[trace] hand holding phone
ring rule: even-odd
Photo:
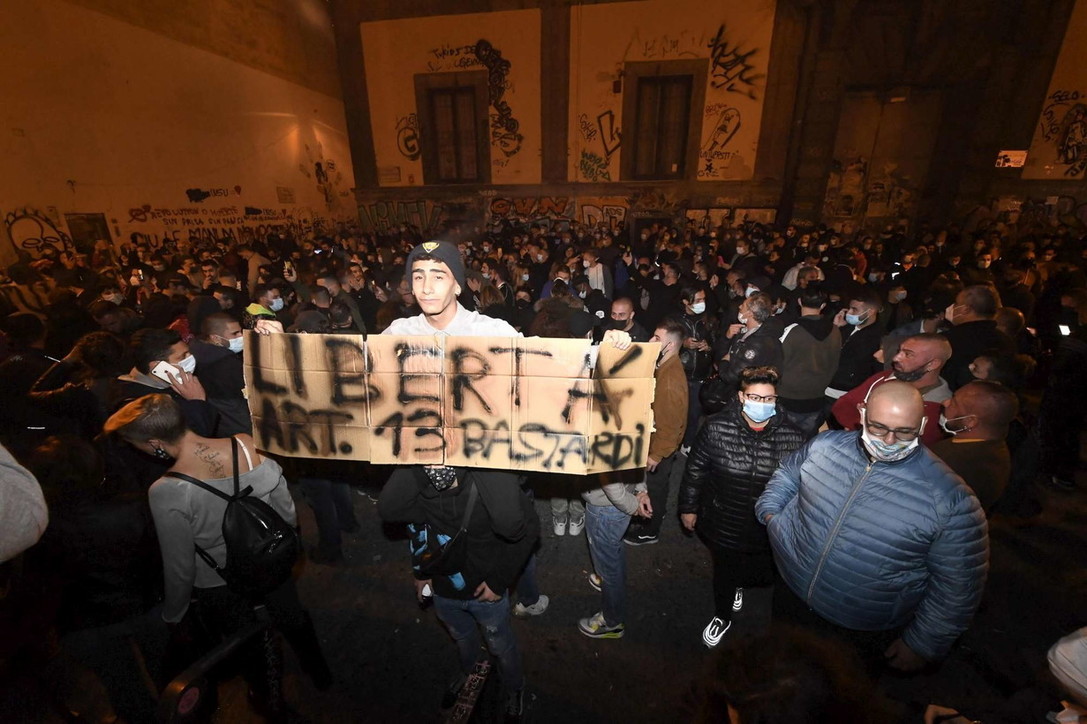
[[[151,374],[164,382],[171,385],[182,378],[182,373],[181,369],[165,361],[161,361],[151,369]]]

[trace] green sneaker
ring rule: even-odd
[[[617,639],[623,637],[625,628],[623,624],[619,624],[614,626],[608,626],[605,621],[602,612],[598,612],[590,618],[581,619],[578,624],[579,631],[584,635],[591,638],[600,639]]]

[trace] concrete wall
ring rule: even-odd
[[[336,96],[312,87],[326,85],[308,60],[298,68],[286,63],[275,73],[255,68],[277,50],[267,39],[268,27],[278,27],[283,44],[299,43],[291,25],[277,26],[275,13],[229,14],[248,4],[221,2],[178,4],[178,11],[195,24],[198,10],[218,18],[232,17],[236,50],[251,62],[240,62],[206,48],[172,40],[161,33],[194,27],[176,19],[152,30],[115,17],[131,3],[103,3],[108,14],[62,0],[37,0],[29,3],[5,3],[0,11],[0,46],[5,48],[5,70],[0,76],[3,125],[0,150],[0,264],[10,262],[17,247],[32,252],[46,239],[107,237],[118,243],[138,232],[153,241],[192,236],[240,237],[290,223],[301,230],[323,220],[353,218],[352,173],[342,103]],[[292,73],[312,79],[306,86],[283,78]],[[248,25],[240,20],[259,15],[263,20]],[[326,52],[325,75],[333,57]],[[326,51],[332,48],[325,26]]]

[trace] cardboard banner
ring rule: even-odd
[[[648,454],[659,343],[635,344],[622,352],[610,345],[601,345],[594,367],[588,339],[371,335],[364,341],[362,335],[260,334],[246,331],[245,376],[255,438],[262,449],[285,456],[369,461],[385,464],[432,464],[577,474],[644,468]]]

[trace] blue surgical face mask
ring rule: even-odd
[[[242,352],[244,347],[244,337],[240,336],[228,340],[228,347],[231,352],[236,354]]]
[[[857,326],[863,323],[868,317],[869,313],[862,315],[848,314],[848,312],[845,316],[846,323],[853,326]]]
[[[691,309],[692,313],[697,315],[705,312],[706,308],[706,302],[696,302],[691,305]]]
[[[861,434],[861,442],[872,458],[879,461],[890,462],[901,460],[911,453],[913,449],[919,445],[920,435],[912,440],[908,441],[895,440],[895,442],[889,444],[880,439],[873,437],[867,432],[866,417],[862,412],[861,421],[862,425]]]
[[[270,300],[269,307],[273,312],[277,312],[283,309],[284,305],[284,302],[282,298],[277,298]]]
[[[743,411],[746,416],[756,423],[761,423],[770,419],[776,413],[776,406],[774,403],[762,402],[758,402],[750,400],[744,400],[743,405]]]

